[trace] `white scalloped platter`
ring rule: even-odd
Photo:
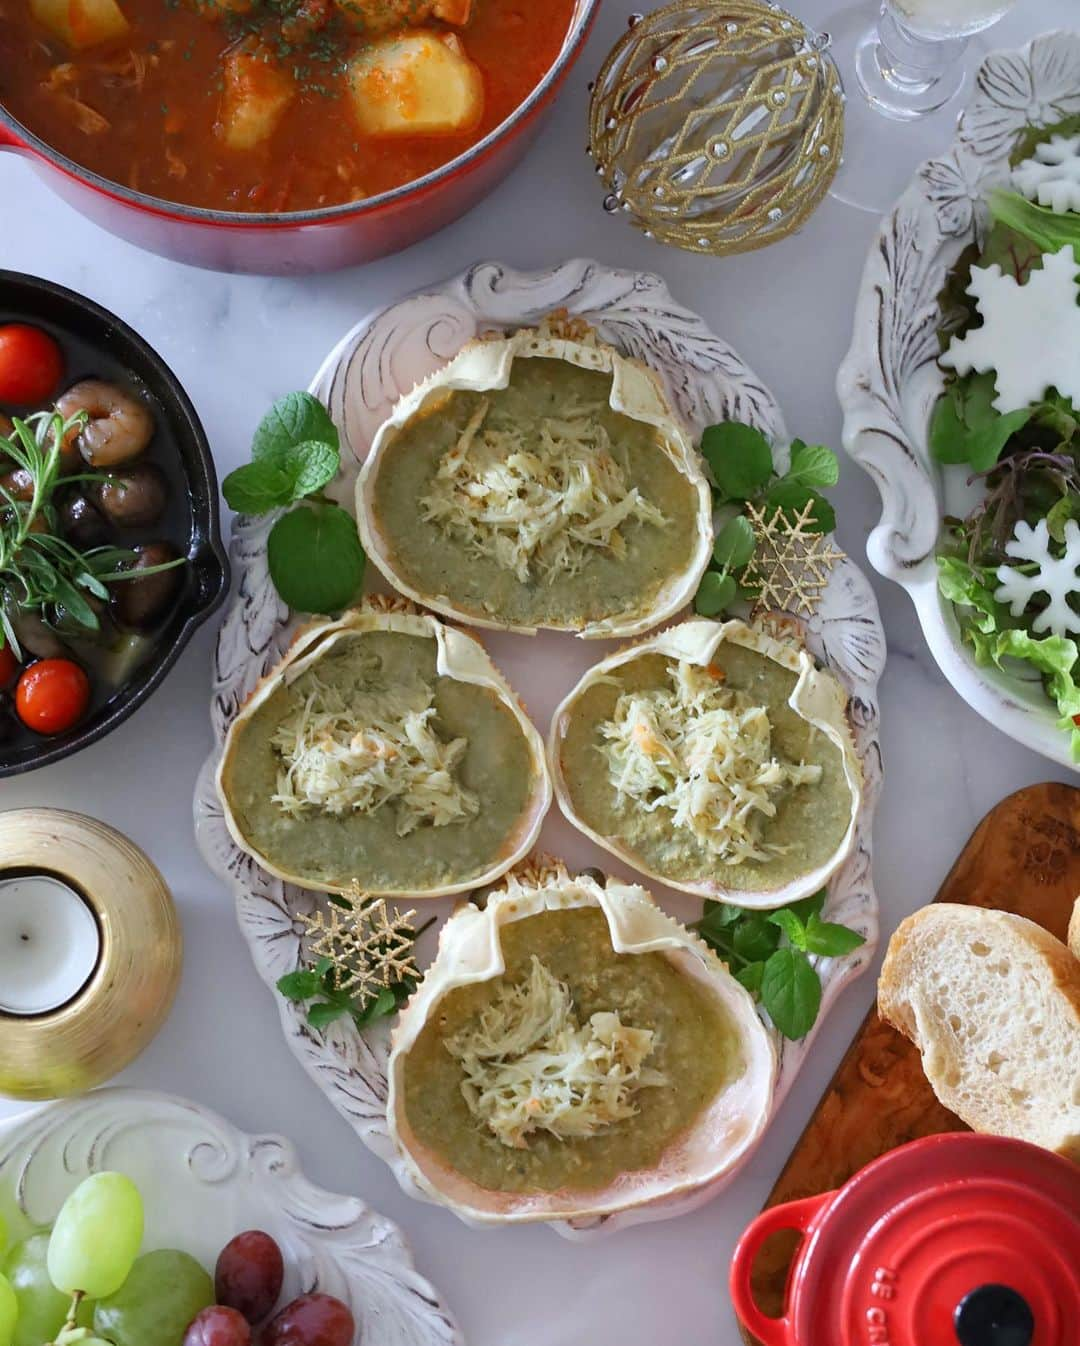
[[[868,542],[868,558],[879,572],[903,586],[913,600],[926,642],[947,680],[980,715],[1015,739],[1060,764],[1072,766],[1069,738],[1057,728],[1057,714],[1036,676],[1028,680],[977,666],[962,641],[951,605],[941,599],[937,586],[935,551],[943,513],[965,513],[972,505],[962,468],[943,471],[929,459],[929,417],[945,382],[938,364],[938,293],[963,249],[979,237],[988,217],[983,201],[987,188],[1004,179],[1017,136],[1028,126],[1052,125],[1080,112],[1080,33],[1058,32],[1038,37],[1020,50],[994,53],[983,62],[976,79],[976,90],[948,153],[925,163],[884,223],[866,264],[857,303],[852,344],[838,375],[838,393],[844,414],[844,443],[848,453],[872,475],[881,496],[882,515]]]
[[[776,400],[731,348],[671,297],[660,278],[577,260],[546,271],[525,274],[495,263],[480,264],[433,290],[412,296],[358,323],[330,354],[310,387],[326,403],[358,461],[394,402],[480,332],[529,326],[557,308],[583,317],[611,344],[658,370],[695,440],[706,425],[735,418],[757,426],[779,447],[788,441]],[[313,909],[313,895],[270,877],[234,846],[222,819],[213,779],[224,734],[237,709],[291,639],[288,617],[267,576],[265,544],[269,521],[240,519],[233,525],[232,558],[237,585],[218,640],[211,718],[218,746],[202,771],[195,798],[197,836],[206,861],[229,883],[257,969],[270,987],[302,957],[299,914]],[[871,821],[881,779],[877,686],[885,656],[884,637],[870,583],[853,562],[846,560],[834,569],[824,600],[804,636],[813,654],[836,673],[850,694],[848,710],[867,784],[853,854],[830,884],[828,912],[865,934],[867,943],[846,959],[822,962],[823,1017],[844,985],[869,965],[877,937],[877,905],[871,875]],[[287,1041],[307,1071],[368,1147],[388,1163],[407,1193],[419,1197],[389,1140],[386,1123],[388,1032],[335,1024],[324,1034],[311,1030],[301,1010],[274,993]],[[485,633],[484,642],[544,733],[556,706],[587,668],[611,651],[613,642],[585,642],[554,632],[533,637]],[[633,881],[634,873],[579,834],[553,809],[544,824],[539,847],[577,869],[595,866]],[[569,1238],[691,1210],[714,1195],[719,1186],[699,1191],[680,1205],[634,1211],[586,1224],[552,1226]],[[813,1043],[809,1038],[797,1044],[777,1042],[781,1062],[773,1108],[778,1107]],[[701,914],[701,901],[652,884],[654,895],[677,917],[690,921]],[[349,505],[355,468],[335,484],[334,496]],[[423,903],[424,913],[448,914],[453,899]],[[420,943],[421,962],[434,951],[434,930]],[[785,467],[787,449],[776,452]]]
[[[276,1135],[250,1136],[197,1104],[151,1091],[112,1088],[46,1105],[0,1127],[0,1193],[13,1238],[25,1236],[16,1223],[39,1227],[51,1223],[68,1193],[87,1175],[104,1170],[124,1171],[141,1189],[146,1215],[143,1251],[171,1247],[188,1252],[212,1272],[218,1252],[236,1233],[253,1228],[265,1229],[281,1246],[286,1268],[281,1303],[316,1289],[343,1299],[356,1320],[356,1346],[455,1346],[463,1340],[434,1288],[414,1269],[411,1254],[399,1229],[356,1197],[331,1194],[311,1184],[300,1171],[291,1143]]]

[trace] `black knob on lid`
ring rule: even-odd
[[[1009,1286],[998,1284],[987,1284],[972,1290],[957,1306],[954,1316],[954,1325],[957,1339],[961,1346],[1030,1346],[1034,1333],[1035,1323],[1031,1309],[1023,1297]]]

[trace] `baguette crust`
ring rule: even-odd
[[[903,921],[890,941],[878,983],[878,1013],[919,1047],[927,1077],[938,1099],[973,1129],[1028,1140],[1080,1161],[1080,964],[1068,947],[1033,922],[1013,914],[948,903],[934,903]],[[1080,917],[1074,914],[1072,934],[1080,936]]]
[[[1075,903],[1068,930],[1067,938],[1069,947],[1076,959],[1080,960],[1080,896]]]

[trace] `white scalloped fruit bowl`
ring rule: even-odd
[[[1058,726],[1058,714],[1035,678],[979,667],[962,639],[952,606],[941,598],[937,587],[935,553],[943,513],[965,513],[971,504],[962,469],[942,470],[929,459],[929,418],[945,382],[938,366],[938,295],[949,271],[985,223],[984,195],[988,187],[1004,179],[1017,135],[1028,125],[1052,125],[1080,112],[1080,34],[1061,32],[1038,37],[1020,50],[989,55],[978,72],[975,93],[948,154],[925,163],[882,226],[865,266],[857,302],[852,345],[839,371],[837,389],[844,415],[844,447],[873,477],[883,502],[881,520],[870,536],[867,551],[874,568],[909,592],[929,648],[947,680],[981,716],[1013,738],[1059,764],[1073,766],[1069,738]]]
[[[462,1338],[435,1290],[414,1268],[410,1251],[399,1229],[356,1197],[331,1194],[310,1183],[299,1170],[292,1144],[277,1135],[250,1136],[197,1104],[156,1092],[113,1087],[44,1106],[0,1126],[0,1207],[14,1240],[52,1222],[67,1195],[91,1172],[119,1169],[133,1179],[143,1196],[146,1217],[143,1251],[169,1247],[186,1251],[212,1272],[218,1252],[235,1233],[254,1228],[266,1230],[280,1245],[286,1266],[281,1303],[318,1288],[347,1302],[356,1320],[356,1346],[456,1346]]]
[[[585,317],[606,341],[659,371],[695,440],[707,424],[737,419],[760,427],[778,447],[788,443],[782,417],[774,397],[731,348],[671,297],[661,279],[576,259],[544,272],[521,273],[495,263],[480,263],[429,292],[412,295],[357,324],[330,353],[312,384],[359,460],[395,401],[482,331],[530,326],[557,308]],[[212,784],[223,737],[235,712],[286,647],[294,627],[268,579],[265,557],[266,521],[243,519],[234,526],[231,552],[237,584],[219,636],[211,717],[218,745],[201,774],[195,797],[196,835],[207,862],[234,890],[239,921],[262,979],[271,987],[302,959],[300,914],[312,910],[315,896],[271,877],[232,843]],[[854,851],[830,883],[828,912],[866,935],[867,943],[847,958],[823,961],[821,1023],[844,986],[868,966],[877,939],[877,905],[871,873],[871,823],[881,776],[877,688],[886,649],[873,593],[864,574],[847,558],[833,570],[821,607],[804,632],[811,652],[839,678],[850,694],[848,713],[864,772],[865,786]],[[309,1028],[301,1008],[276,996],[287,1041],[306,1070],[367,1146],[388,1164],[408,1195],[426,1200],[390,1139],[386,1120],[388,1034],[376,1028],[361,1035],[349,1024],[335,1023],[323,1034]],[[615,642],[584,642],[550,631],[533,637],[484,632],[484,643],[543,733],[557,704],[587,669],[613,649]],[[563,859],[572,871],[595,866],[635,882],[633,872],[577,832],[553,809],[544,821],[538,848]],[[551,1226],[565,1237],[582,1238],[645,1220],[669,1218],[708,1201],[733,1175],[735,1171],[675,1202],[661,1202],[584,1222],[557,1222]],[[776,1039],[780,1060],[773,1109],[777,1109],[812,1046],[813,1034],[795,1044]],[[700,901],[650,882],[657,901],[680,920],[693,920],[701,911]],[[333,485],[336,497],[349,504],[355,466]],[[426,900],[423,908],[442,919],[451,910],[449,899]],[[425,934],[418,953],[423,966],[436,946],[434,929]]]

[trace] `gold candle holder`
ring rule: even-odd
[[[0,1093],[22,1099],[46,1099],[87,1091],[114,1075],[136,1057],[157,1032],[172,1006],[182,966],[182,937],[171,894],[159,871],[143,852],[118,831],[89,817],[57,809],[25,808],[0,813],[0,926],[6,890],[27,914],[27,934],[20,936],[10,910],[6,930],[15,943],[6,956],[19,961],[19,938],[36,945],[31,974],[50,957],[46,904],[55,900],[70,905],[72,892],[85,904],[96,927],[87,958],[85,913],[55,928],[56,960],[72,959],[72,938],[81,942],[69,974],[81,984],[57,1007],[36,1010],[32,984],[7,993],[0,981]],[[41,907],[27,905],[27,887],[40,879]],[[41,989],[46,1000],[62,979]],[[9,1007],[18,999],[18,1013]]]

